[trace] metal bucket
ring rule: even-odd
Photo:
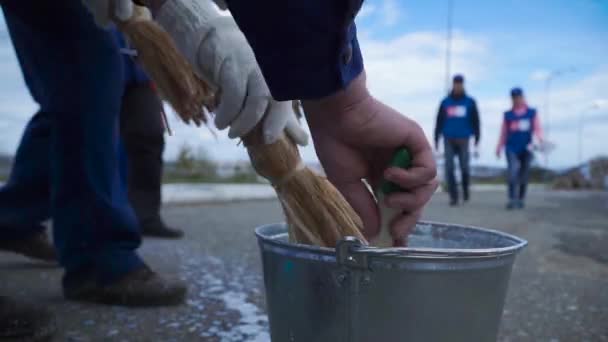
[[[409,239],[409,247],[382,249],[362,246],[355,238],[346,238],[334,249],[288,243],[287,228],[283,223],[256,228],[256,232],[262,255],[267,304],[272,342],[390,342],[394,341],[421,342],[480,342],[496,340],[511,271],[516,254],[528,243],[524,240],[501,232],[479,228],[423,222],[418,224]]]

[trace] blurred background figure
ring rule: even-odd
[[[136,62],[136,51],[130,49],[124,37],[118,30],[114,29],[114,33],[123,54],[125,78],[125,89],[122,99],[122,105],[120,117],[120,131],[124,144],[127,156],[128,174],[128,195],[137,217],[143,235],[170,238],[178,238],[184,235],[181,230],[168,227],[160,216],[163,157],[163,152],[165,144],[164,136],[163,107],[160,99],[151,80]]]
[[[459,195],[455,173],[454,158],[458,157],[461,174],[461,181],[463,192],[463,200],[468,201],[470,197],[470,165],[469,161],[470,157],[469,150],[470,139],[473,135],[476,149],[479,143],[480,137],[480,122],[478,109],[475,100],[466,94],[464,87],[464,77],[456,74],[453,78],[453,86],[451,91],[447,97],[443,99],[439,107],[436,121],[434,137],[436,150],[439,150],[439,139],[443,136],[444,143],[445,175],[450,197],[450,205],[454,206],[458,205],[459,199]]]
[[[507,204],[507,209],[523,209],[527,188],[530,168],[533,158],[533,138],[535,135],[541,145],[543,140],[541,125],[536,109],[528,107],[521,88],[512,88],[511,95],[513,105],[510,111],[505,112],[499,140],[496,152],[497,157],[499,158],[504,147],[508,166],[508,192],[509,200]]]

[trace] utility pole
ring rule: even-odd
[[[446,35],[446,59],[445,57],[446,68],[445,81],[446,93],[450,92],[451,81],[450,83],[451,73],[451,57],[452,43],[453,9],[453,0],[447,0],[448,4]]]

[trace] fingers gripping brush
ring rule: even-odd
[[[138,60],[155,84],[162,98],[169,102],[176,112],[185,123],[193,122],[198,126],[207,121],[203,108],[212,110],[215,104],[213,91],[208,85],[195,75],[194,70],[187,60],[180,54],[171,37],[157,24],[152,19],[149,10],[145,7],[134,5],[134,13],[127,21],[114,20],[120,31],[125,34],[129,42],[137,52]]]
[[[378,247],[401,247],[404,243],[399,239],[395,240],[391,234],[391,229],[390,225],[393,218],[398,216],[401,212],[400,210],[388,207],[385,203],[385,197],[394,193],[403,191],[398,185],[387,180],[384,180],[379,191],[376,195],[378,203],[380,209],[381,223],[379,235],[371,242],[372,245]],[[396,152],[389,166],[408,169],[411,165],[411,156],[407,149],[403,148]]]

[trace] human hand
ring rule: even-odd
[[[501,157],[501,148],[497,148],[495,153],[496,153],[497,160],[498,159],[502,158]]]
[[[230,127],[228,134],[229,138],[242,138],[263,120],[264,142],[273,144],[285,131],[299,144],[306,144],[300,127],[294,124],[295,120],[293,110],[277,103],[272,97],[250,46],[232,17],[220,15],[210,1],[197,1],[169,0],[156,10],[157,20],[175,40],[176,45],[202,78],[218,88],[219,105],[215,111],[215,124],[219,130]],[[275,108],[284,108],[287,110],[279,110]]]
[[[385,202],[386,206],[401,210],[399,214],[391,218],[391,233],[395,240],[402,240],[414,226],[421,215],[423,208],[437,188],[436,167],[432,149],[419,125],[375,99],[367,92],[364,73],[350,84],[347,89],[323,99],[303,102],[318,156],[330,180],[360,216],[364,225],[364,235],[369,239],[374,237],[379,233],[380,217],[378,205],[362,180],[365,179],[375,190],[379,187],[382,180],[386,179],[400,186],[405,191],[387,196]],[[387,167],[395,151],[403,146],[412,154],[412,166],[407,169]]]
[[[479,159],[480,155],[479,148],[480,147],[476,144],[473,149],[473,156],[475,159]]]
[[[106,28],[111,24],[114,19],[117,19],[121,21],[127,21],[133,14],[133,4],[132,0],[83,0],[84,5],[86,6],[93,15],[97,24],[101,27]]]

